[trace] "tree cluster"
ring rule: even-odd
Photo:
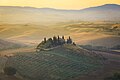
[[[63,35],[62,37],[58,36],[57,37],[55,36],[52,38],[47,38],[49,39],[44,38],[44,40],[37,46],[40,47],[41,46],[45,48],[55,47],[60,45],[67,44],[71,44],[76,45],[75,42],[74,43],[69,35],[69,38],[65,40],[65,37]]]

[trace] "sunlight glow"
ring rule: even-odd
[[[0,6],[28,6],[41,8],[42,7],[56,8],[59,9],[80,9],[89,7],[102,5],[105,4],[120,4],[120,0],[0,0]]]

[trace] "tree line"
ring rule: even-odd
[[[43,45],[46,49],[47,48],[53,47],[66,44],[71,44],[76,45],[74,41],[73,43],[73,41],[69,35],[68,39],[64,39],[66,38],[64,36],[60,37],[60,36],[55,37],[57,36],[53,36],[53,38],[48,38],[47,40],[46,36],[43,41],[36,47],[38,48],[39,47],[43,47]]]

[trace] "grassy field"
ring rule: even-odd
[[[0,52],[3,56],[5,55],[12,56],[10,55],[14,56],[10,58],[7,63],[7,66],[11,65],[11,66],[15,67],[22,76],[31,80],[37,80],[41,79],[48,80],[64,80],[69,79],[69,80],[78,76],[84,75],[99,69],[104,66],[103,65],[101,59],[97,54],[87,51],[84,49],[79,49],[75,47],[69,46],[59,47],[59,48],[48,51],[42,51],[38,53],[35,52],[35,48],[41,41],[44,37],[51,37],[55,35],[65,36],[65,38],[68,38],[68,36],[71,36],[73,40],[74,41],[78,44],[83,45],[89,45],[102,46],[107,48],[109,47],[113,47],[120,44],[120,35],[119,37],[120,28],[119,23],[113,22],[81,22],[77,22],[57,23],[53,25],[46,25],[26,24],[1,24],[0,27],[0,37],[3,41],[0,41],[2,45],[4,40],[8,41],[9,42],[4,42],[6,44]],[[17,43],[22,44],[26,44],[32,47],[21,48],[15,49],[18,47],[14,46],[6,49],[5,47],[9,47],[11,42],[11,46],[14,42]],[[0,68],[2,69],[3,68],[3,64],[6,62],[6,58],[2,57],[0,61],[2,61]],[[109,57],[113,60],[119,60],[119,57],[113,56],[114,57]]]
[[[73,79],[78,76],[90,73],[92,71],[94,71],[98,69],[102,68],[103,64],[100,56],[96,57],[94,57],[98,55],[93,54],[90,52],[80,48],[69,45],[61,47],[48,51],[39,51],[41,52],[34,54],[36,53],[19,53],[19,54],[15,56],[10,58],[7,63],[6,66],[11,66],[17,69],[18,71],[22,76],[31,80],[64,80],[68,80]]]

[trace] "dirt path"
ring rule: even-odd
[[[0,56],[6,56],[4,55],[11,56],[15,54],[23,52],[23,53],[26,52],[35,52],[35,49],[33,48],[21,48],[17,49],[12,49],[1,51],[0,52]]]

